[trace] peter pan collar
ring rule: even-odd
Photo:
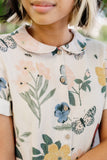
[[[66,51],[67,53],[71,55],[71,54],[76,55],[80,55],[85,53],[86,43],[86,38],[78,32],[74,30],[72,30],[72,31],[74,35],[73,40],[67,44],[65,45],[63,45],[58,48],[57,47],[48,45],[40,42],[35,39],[27,32],[25,24],[24,26],[22,26],[16,30],[16,31],[12,33],[12,36],[13,38],[20,47],[29,52],[35,53],[38,54],[44,54],[52,52],[53,53],[57,50],[62,50],[62,49]]]

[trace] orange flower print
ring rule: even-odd
[[[81,157],[85,152],[80,149],[78,151],[72,154],[72,160],[75,160]]]
[[[45,155],[44,160],[71,160],[71,156],[67,156],[70,154],[70,149],[68,145],[63,145],[58,151],[58,146],[56,144],[52,144],[48,146],[48,154]]]
[[[35,72],[35,67],[33,65],[32,61],[27,61],[21,60],[19,64],[17,65],[16,66],[17,70],[21,71],[24,75],[28,74],[30,72]]]
[[[74,74],[71,69],[67,66],[65,66],[66,68],[66,73],[68,86],[68,89],[70,89],[74,86],[74,82],[75,78]]]
[[[99,84],[102,86],[105,86],[106,84],[105,70],[105,66],[104,64],[102,68],[100,67],[96,67],[95,70],[98,77]]]
[[[36,66],[40,76],[41,75],[43,75],[48,81],[51,77],[50,76],[50,69],[46,67],[43,63],[36,63]]]

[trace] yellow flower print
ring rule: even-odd
[[[50,69],[46,67],[43,63],[36,63],[36,66],[40,76],[41,75],[43,75],[48,81],[50,78]]]
[[[35,67],[33,65],[32,61],[29,61],[21,60],[18,65],[16,65],[17,70],[21,71],[24,75],[26,75],[30,72],[35,72]]]
[[[71,156],[67,156],[70,154],[70,149],[68,145],[63,145],[58,151],[58,148],[56,144],[52,144],[48,146],[48,151],[49,153],[45,155],[44,160],[71,160]]]
[[[105,86],[106,84],[105,70],[105,66],[104,64],[102,68],[100,67],[96,67],[95,70],[98,77],[99,84],[102,86]]]

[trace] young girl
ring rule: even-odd
[[[107,66],[107,49],[103,43],[85,37],[76,31],[68,28],[68,23],[83,28],[89,28],[92,24],[97,8],[97,0],[27,0],[15,1],[11,0],[12,4],[8,14],[2,18],[6,19],[11,16],[10,20],[15,20],[24,21],[31,20],[30,25],[23,25],[13,33],[0,36],[0,160],[77,160],[107,160],[107,109],[106,88]],[[99,127],[100,133],[100,139],[101,143],[96,147],[92,149],[95,135]],[[15,132],[15,141],[14,138],[14,130]]]

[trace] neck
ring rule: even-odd
[[[28,29],[29,34],[34,38],[39,41],[48,45],[55,46],[59,47],[60,46],[65,44],[71,41],[73,37],[73,34],[68,30],[68,26],[67,24],[65,25],[61,24],[43,25],[38,25],[34,23],[31,24],[33,25],[29,28]]]

